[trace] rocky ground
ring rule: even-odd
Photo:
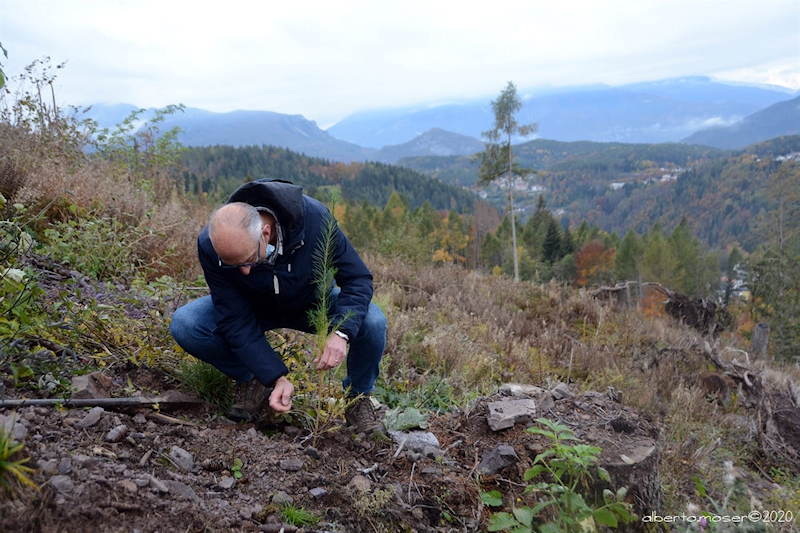
[[[546,445],[539,437],[523,431],[536,417],[545,416],[571,426],[581,440],[603,447],[603,463],[629,471],[657,456],[658,429],[607,394],[590,393],[574,396],[565,385],[547,391],[533,387],[507,387],[465,409],[431,419],[428,427],[391,432],[385,438],[354,433],[346,427],[314,439],[307,430],[292,426],[274,426],[265,418],[254,424],[233,424],[215,415],[209,405],[200,404],[168,412],[145,407],[130,409],[93,408],[59,409],[45,405],[0,409],[1,419],[27,447],[40,491],[17,489],[17,499],[0,502],[1,531],[126,531],[298,531],[289,518],[304,510],[319,520],[301,527],[305,531],[484,531],[490,510],[481,503],[480,491],[498,488],[509,502],[525,488],[522,474]],[[168,377],[135,366],[109,373],[111,396],[122,396],[131,389],[165,391],[176,386]],[[642,494],[649,502],[639,501],[638,505],[658,505],[659,494]]]

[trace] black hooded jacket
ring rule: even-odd
[[[322,203],[303,194],[301,187],[280,180],[259,180],[243,185],[232,194],[227,203],[244,202],[257,207],[266,207],[275,214],[281,232],[283,253],[278,255],[273,264],[263,263],[252,268],[246,277],[237,269],[220,269],[218,256],[211,243],[207,225],[198,237],[199,258],[214,304],[218,331],[225,339],[233,352],[263,384],[269,386],[288,372],[287,367],[268,343],[259,325],[259,317],[277,321],[294,320],[307,316],[317,301],[314,280],[313,253],[325,235],[325,229],[330,212]],[[334,255],[335,280],[341,291],[332,311],[332,324],[344,317],[348,319],[337,328],[353,339],[357,335],[373,294],[372,275],[346,237],[337,226],[334,235]]]

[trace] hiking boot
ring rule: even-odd
[[[264,387],[255,377],[246,382],[237,382],[237,393],[234,405],[228,411],[226,415],[230,420],[249,422],[257,418],[265,403],[269,402],[268,401],[273,388]]]
[[[379,420],[371,399],[369,396],[362,395],[350,400],[352,401],[345,411],[345,418],[348,424],[352,426],[357,433],[372,433],[377,430],[382,431],[382,425]]]

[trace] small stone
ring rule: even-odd
[[[136,484],[137,487],[142,488],[146,487],[149,483],[149,479],[137,478],[133,478],[132,480],[134,484]]]
[[[159,492],[165,493],[169,493],[170,490],[166,484],[151,475],[147,474],[147,478],[149,482],[153,489]]]
[[[566,383],[559,383],[550,391],[553,396],[555,400],[561,400],[567,398],[571,398],[575,396],[569,389]]]
[[[57,470],[58,474],[63,475],[69,474],[72,470],[72,463],[71,458],[65,457],[58,463]]]
[[[218,485],[219,488],[225,490],[229,490],[234,487],[236,483],[236,479],[231,476],[230,476],[223,478],[223,479]]]
[[[191,487],[182,482],[173,480],[167,480],[163,482],[169,487],[170,494],[174,496],[177,501],[191,501],[198,504],[203,502]]]
[[[72,399],[85,399],[110,398],[110,390],[113,385],[112,379],[108,376],[100,372],[95,372],[91,374],[72,377],[71,387],[76,391],[72,395]]]
[[[62,425],[69,427],[75,426],[75,425],[79,423],[81,419],[74,417],[67,417],[62,420]]]
[[[88,456],[83,454],[77,454],[72,457],[72,462],[74,467],[79,468],[87,468],[87,469],[96,467],[101,461],[95,457]]]
[[[433,446],[424,446],[422,453],[427,458],[435,460],[444,457],[444,452],[437,447]]]
[[[478,471],[487,475],[492,475],[500,473],[504,469],[514,464],[520,460],[513,447],[506,445],[500,445],[491,450],[487,450],[482,456],[482,460],[478,466]]]
[[[11,433],[11,438],[16,441],[21,442],[26,436],[29,430],[19,420],[18,415],[12,413],[9,415],[0,415],[0,429],[4,430],[7,433]]]
[[[282,470],[292,472],[298,471],[302,469],[303,465],[303,460],[299,458],[288,458],[280,461],[279,465]]]
[[[518,423],[523,423],[531,421],[537,412],[535,400],[530,399],[512,399],[487,403],[488,410],[487,421],[490,428],[494,431],[498,431],[512,427]]]
[[[83,428],[91,427],[98,423],[102,416],[104,412],[103,408],[98,406],[91,409],[83,419],[79,422],[77,424],[78,427]]]
[[[191,453],[177,446],[173,446],[168,454],[170,458],[178,468],[186,472],[191,472],[194,466],[194,459]]]
[[[311,488],[309,492],[315,500],[318,500],[323,498],[327,496],[328,492],[326,489],[319,487],[315,487],[317,488]]]
[[[139,490],[137,484],[132,481],[128,480],[122,480],[118,482],[118,484],[127,491],[131,493],[135,493]]]
[[[438,448],[440,445],[438,440],[433,433],[417,431],[403,432],[391,430],[388,433],[398,445],[402,445],[404,449],[420,452],[427,446],[433,446]]]
[[[307,446],[304,451],[305,455],[306,455],[313,458],[314,459],[319,460],[321,456],[318,450],[312,446]]]
[[[41,469],[43,473],[51,475],[58,474],[57,470],[58,466],[57,461],[54,459],[39,461],[38,464],[39,469]]]
[[[348,484],[348,488],[360,492],[369,492],[371,489],[371,481],[363,475],[357,474],[351,480]]]
[[[65,475],[57,475],[51,477],[49,481],[50,485],[59,493],[71,493],[74,489],[74,483],[70,477]]]
[[[111,429],[107,434],[104,441],[114,443],[119,442],[123,440],[127,434],[128,430],[127,426],[123,425],[118,425]]]
[[[283,491],[277,491],[273,496],[271,503],[274,505],[282,506],[288,504],[292,504],[294,501],[293,497],[287,493]]]

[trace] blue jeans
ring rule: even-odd
[[[242,362],[237,359],[222,336],[217,333],[213,302],[210,295],[193,301],[177,309],[173,315],[170,327],[170,332],[177,343],[189,354],[210,364],[228,376],[238,381],[246,381],[254,376]],[[385,349],[387,324],[386,318],[378,306],[371,303],[357,335],[351,340],[347,358],[347,375],[343,381],[343,387],[353,395],[371,393],[379,373],[379,366]],[[315,333],[307,320],[304,318],[299,320],[283,321],[277,320],[260,320],[260,326],[264,331],[283,328]],[[338,287],[332,293],[333,297],[337,297],[340,291]]]

